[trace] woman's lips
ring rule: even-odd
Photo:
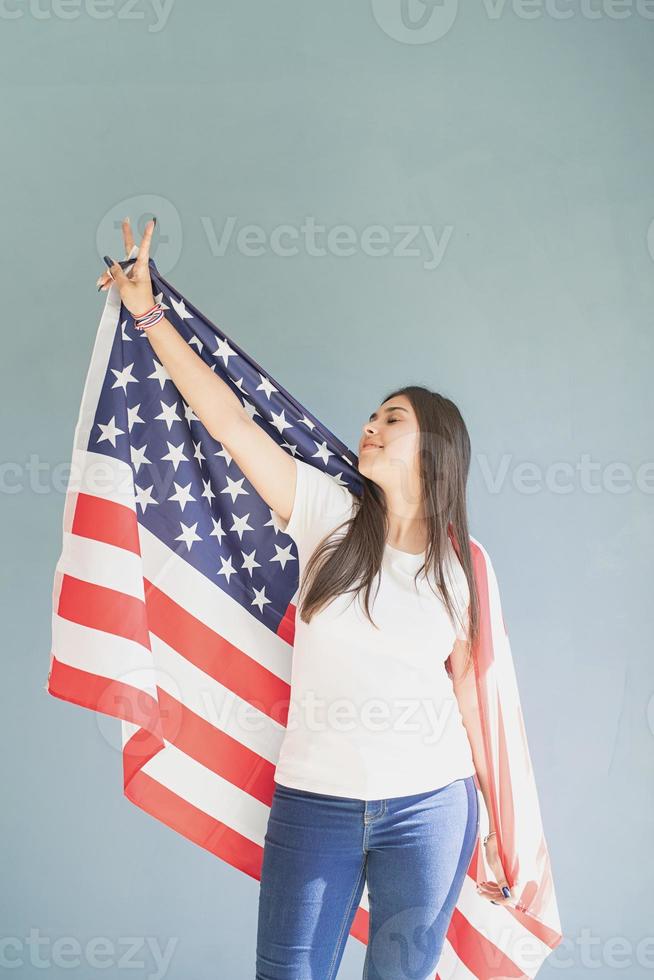
[[[362,447],[362,451],[374,449],[383,448],[382,447],[374,445],[365,445]]]

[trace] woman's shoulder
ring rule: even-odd
[[[296,484],[293,508],[289,519],[286,523],[278,516],[278,522],[282,531],[290,536],[304,553],[310,552],[324,535],[348,519],[352,514],[357,502],[356,496],[343,479],[340,473],[333,474],[326,470],[321,463],[313,463],[294,456],[296,467]]]
[[[331,473],[319,464],[314,464],[299,458],[295,456],[298,489],[303,496],[309,497],[313,506],[313,510],[327,518],[352,510],[356,505],[357,499],[355,493],[344,480],[341,472]]]

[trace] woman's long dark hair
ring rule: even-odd
[[[470,589],[467,670],[472,658],[471,650],[479,630],[479,601],[475,585],[469,541],[466,501],[466,486],[470,463],[470,438],[460,411],[451,400],[422,386],[410,385],[391,392],[383,402],[399,395],[405,395],[414,409],[420,430],[419,454],[421,483],[428,537],[425,560],[416,573],[414,581],[425,568],[430,568],[452,622],[455,618],[455,606],[447,582],[444,563],[448,548],[448,527],[451,523],[458,549],[458,556]],[[297,606],[298,613],[307,624],[313,615],[339,594],[363,592],[365,613],[375,626],[370,611],[370,595],[373,583],[380,570],[389,528],[385,493],[376,483],[362,475],[363,495],[358,497],[354,514],[323,539],[308,560]]]

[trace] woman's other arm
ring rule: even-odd
[[[457,638],[449,657],[453,674],[452,679],[454,691],[471,747],[475,768],[489,818],[489,832],[495,831],[490,792],[483,742],[483,734],[477,696],[474,667],[471,663],[464,676],[463,669],[468,651],[467,643]]]
[[[489,779],[484,748],[483,729],[476,686],[474,663],[464,672],[464,667],[468,652],[467,641],[457,639],[449,656],[453,676],[452,680],[454,691],[470,744],[476,772],[489,818],[489,834],[497,831],[494,822],[491,799]],[[480,889],[481,895],[498,904],[515,904],[515,899],[510,889],[499,855],[496,836],[490,836],[484,849],[487,862],[495,876],[495,882],[486,882]]]

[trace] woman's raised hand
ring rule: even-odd
[[[156,220],[152,218],[146,225],[135,262],[127,274],[118,263],[111,259],[111,264],[107,261],[110,257],[104,257],[109,269],[96,281],[100,290],[108,289],[113,279],[117,285],[122,303],[133,317],[142,315],[155,304],[149,268],[149,251]],[[126,258],[134,247],[134,241],[129,220],[127,217],[122,223],[122,229]]]

